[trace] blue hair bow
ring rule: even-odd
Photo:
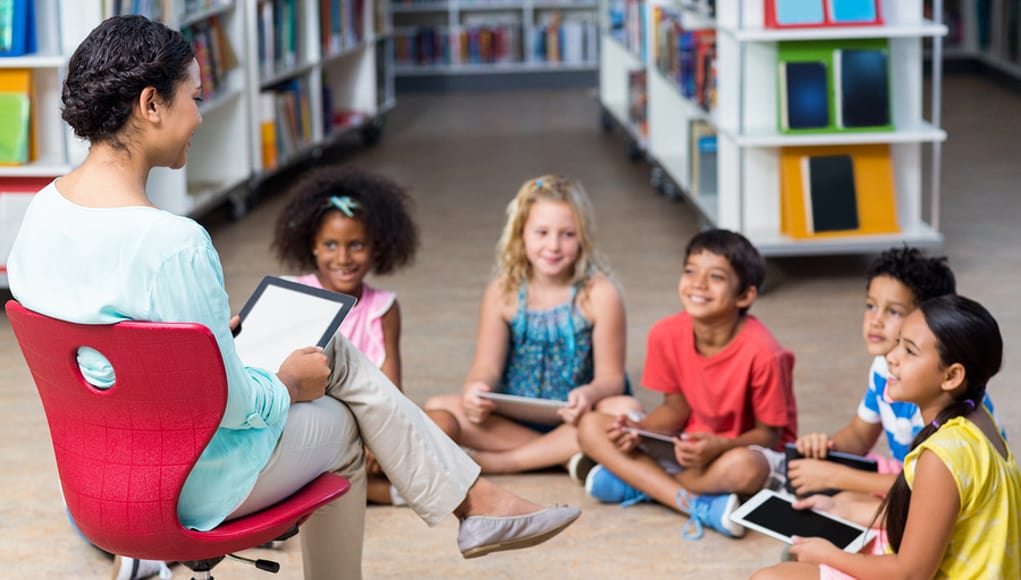
[[[331,196],[329,199],[329,205],[334,207],[350,218],[354,218],[354,211],[360,207],[360,204],[356,201],[345,195],[346,196]]]

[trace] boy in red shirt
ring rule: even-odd
[[[690,516],[682,535],[689,539],[700,538],[705,524],[730,537],[741,537],[745,529],[728,518],[739,503],[738,495],[751,495],[770,483],[771,475],[782,463],[781,445],[796,438],[796,408],[792,387],[793,354],[783,348],[761,322],[747,313],[764,279],[765,267],[759,252],[742,235],[722,229],[698,233],[689,243],[678,290],[684,311],[660,320],[650,331],[642,386],[663,393],[663,403],[643,418],[587,413],[579,426],[580,448],[598,464],[584,478],[587,492],[601,501],[626,504],[654,500]],[[659,445],[631,430],[638,429],[672,436],[672,447]]]

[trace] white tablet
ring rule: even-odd
[[[828,540],[838,547],[848,552],[858,552],[876,535],[876,531],[829,514],[813,510],[795,510],[792,506],[793,499],[767,489],[759,492],[731,514],[731,519],[744,526],[788,543],[792,543],[792,536],[811,537],[820,537]]]
[[[341,322],[357,301],[354,297],[308,286],[276,277],[266,276],[250,297],[240,312],[241,324],[235,335],[235,346],[240,359],[245,365],[276,372],[281,364],[294,350],[309,346],[324,347],[338,330]]]
[[[496,405],[495,412],[506,417],[517,420],[546,425],[553,425],[561,423],[562,419],[556,411],[567,406],[566,401],[525,397],[500,393],[476,391],[476,396],[494,401]]]

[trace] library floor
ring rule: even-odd
[[[628,321],[627,369],[634,382],[640,382],[647,332],[654,321],[679,309],[676,287],[684,243],[699,227],[691,207],[659,197],[648,184],[648,165],[627,162],[621,131],[606,135],[599,131],[597,104],[587,90],[490,94],[402,95],[378,146],[370,149],[342,145],[328,154],[331,161],[362,165],[412,186],[423,235],[422,250],[413,268],[377,283],[397,291],[402,308],[405,391],[418,403],[431,395],[458,389],[473,354],[478,304],[503,218],[503,207],[524,180],[548,171],[578,176],[591,191],[600,224],[599,241],[625,286]],[[781,543],[756,533],[734,541],[709,531],[698,543],[679,538],[685,518],[648,503],[624,509],[592,500],[560,470],[494,478],[512,490],[542,503],[571,503],[585,511],[578,523],[544,546],[464,561],[457,552],[455,518],[430,530],[406,508],[371,507],[368,512],[363,567],[366,578],[426,577],[559,578],[747,577],[755,569],[778,561]],[[1021,380],[1021,308],[1016,293],[1021,277],[1021,205],[1017,197],[1021,166],[1016,161],[1016,137],[1021,131],[1021,96],[976,76],[951,76],[945,83],[944,125],[950,137],[944,148],[942,212],[945,247],[962,293],[982,301],[1000,321],[1007,347],[1005,368],[989,387],[1009,434],[1021,438],[1021,400],[1013,389]],[[801,432],[835,429],[853,416],[869,363],[859,338],[866,256],[770,259],[768,289],[752,310],[796,356],[795,382]],[[38,399],[5,318],[0,315],[0,431],[5,469],[0,470],[0,558],[7,577],[107,578],[110,562],[83,542],[70,530],[61,504],[47,429]],[[268,250],[273,220],[286,197],[279,191],[287,179],[277,179],[243,220],[235,222],[213,216],[204,220],[221,255],[233,307],[237,309],[264,274],[281,272]],[[300,548],[293,540],[278,550],[249,552],[281,561],[280,579],[302,578]],[[268,578],[261,571],[226,561],[217,569],[220,578]],[[641,392],[645,405],[656,405],[657,397]],[[174,568],[174,578],[187,578],[186,569]]]

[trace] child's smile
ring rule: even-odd
[[[360,220],[349,218],[336,211],[330,211],[323,219],[315,236],[313,248],[317,269],[317,276],[324,289],[360,297],[363,279],[371,271],[371,247],[364,224]]]
[[[569,276],[580,251],[580,245],[574,213],[567,202],[539,200],[531,208],[523,229],[523,238],[526,256],[532,267],[534,274],[550,278]]]
[[[726,257],[705,250],[688,256],[678,286],[679,296],[684,309],[695,319],[707,319],[732,312],[736,313],[739,308],[738,277]]]

